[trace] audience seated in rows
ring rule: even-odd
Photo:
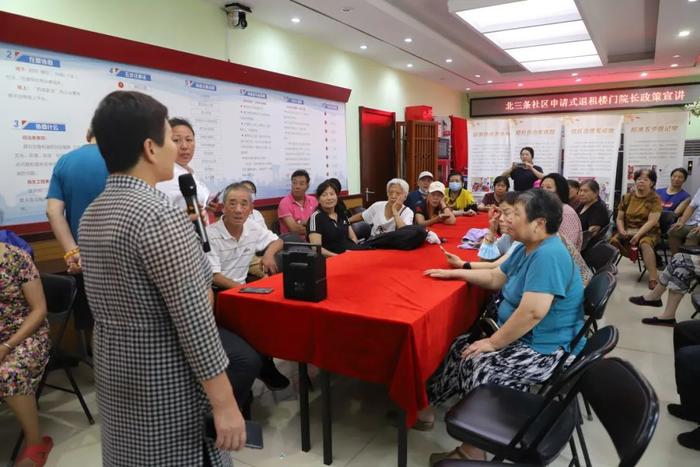
[[[557,173],[551,173],[542,178],[541,185],[541,189],[554,193],[563,204],[563,215],[559,233],[575,246],[577,250],[580,250],[582,243],[582,226],[576,211],[568,204],[569,198],[569,187],[565,178]]]
[[[490,337],[473,342],[469,334],[458,337],[451,347],[442,365],[428,382],[428,394],[431,405],[441,404],[456,396],[462,396],[481,384],[492,382],[525,391],[535,384],[540,384],[548,380],[576,334],[583,324],[583,284],[574,262],[557,234],[562,218],[562,205],[556,196],[544,190],[530,190],[521,194],[516,200],[511,228],[515,240],[522,242],[499,268],[486,270],[444,269],[429,269],[424,273],[432,278],[462,280],[492,290],[501,289],[503,298],[498,310],[499,329]],[[470,445],[463,445],[450,452],[431,455],[431,465],[444,458],[453,457],[484,459],[486,454]],[[430,428],[434,419],[430,409],[425,409],[419,414],[419,424]],[[582,343],[573,352],[578,353]]]
[[[414,206],[415,218],[415,224],[428,227],[436,223],[443,223],[448,225],[452,225],[456,223],[455,213],[447,206],[445,192],[445,186],[439,181],[430,183],[428,195],[425,200],[420,201]]]
[[[369,208],[362,212],[354,215],[349,219],[350,223],[357,222],[363,220],[372,226],[371,235],[373,236],[394,231],[408,225],[413,225],[414,213],[411,209],[404,205],[407,197],[409,188],[408,184],[405,180],[398,178],[393,178],[386,185],[388,201],[379,201],[372,204]]]
[[[318,207],[310,216],[307,227],[309,242],[322,246],[322,255],[331,257],[356,247],[357,238],[345,214],[344,208],[339,205],[339,189],[337,184],[330,179],[321,183],[316,190],[316,197],[319,203]]]
[[[510,183],[508,177],[502,176],[497,176],[493,182],[494,191],[485,194],[478,206],[478,210],[482,212],[488,211],[491,206],[498,206],[510,188]]]
[[[683,168],[676,168],[671,172],[670,183],[669,187],[656,189],[656,192],[660,197],[664,211],[671,211],[675,213],[677,217],[681,215],[690,202],[691,195],[683,189],[683,185],[687,179],[689,173]]]
[[[462,175],[457,172],[450,172],[448,179],[448,189],[445,190],[444,194],[446,198],[446,204],[452,211],[455,216],[472,216],[476,214],[477,207],[473,195],[468,189],[464,188],[464,183]]]
[[[637,249],[641,250],[642,257],[649,274],[649,289],[654,289],[658,282],[658,275],[655,248],[660,239],[659,221],[662,209],[661,202],[654,189],[657,179],[656,171],[649,169],[641,169],[634,172],[635,189],[624,195],[618,206],[618,212],[616,221],[617,231],[610,240],[611,244],[620,250],[621,254],[634,260],[638,253]]]
[[[607,229],[610,222],[610,216],[606,204],[599,197],[600,188],[598,183],[594,179],[589,179],[581,182],[578,195],[579,199],[579,205],[577,211],[583,232],[587,231],[591,233],[591,243],[601,238],[605,235]]]
[[[281,235],[292,233],[304,238],[306,235],[306,226],[311,213],[318,207],[318,202],[316,198],[306,194],[309,187],[310,177],[306,170],[295,170],[291,177],[291,192],[280,201],[278,208],[278,215]]]

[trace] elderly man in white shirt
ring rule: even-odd
[[[252,193],[244,183],[235,183],[228,186],[223,192],[223,215],[220,220],[206,228],[211,247],[208,257],[212,268],[214,285],[224,290],[245,283],[250,263],[256,252],[264,250],[262,261],[263,272],[269,274],[277,273],[277,266],[274,255],[283,248],[283,241],[268,229],[257,222],[249,222],[249,216],[253,208]]]

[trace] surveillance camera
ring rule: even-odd
[[[252,14],[251,8],[245,5],[238,3],[233,3],[225,5],[224,10],[226,11],[229,27],[236,29],[245,29],[248,25],[247,21],[246,14]]]

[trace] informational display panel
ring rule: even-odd
[[[468,171],[468,188],[480,199],[484,194],[493,190],[493,179],[511,166],[511,154],[509,120],[505,119],[477,119],[469,121],[468,130],[468,146],[469,150]]]
[[[167,106],[171,115],[186,118],[193,124],[196,135],[196,151],[191,165],[213,194],[235,180],[250,179],[257,184],[259,199],[280,197],[289,192],[291,172],[304,168],[311,174],[311,187],[330,177],[336,177],[347,188],[347,159],[344,103],[180,74],[34,49],[0,42],[0,139],[3,143],[0,149],[0,226],[45,222],[45,197],[54,164],[61,155],[85,143],[85,135],[96,106],[105,95],[116,90],[135,90],[151,95]]]
[[[608,114],[593,114],[573,117],[564,117],[565,147],[564,167],[563,174],[565,178],[582,181],[586,179],[595,179],[600,187],[600,198],[612,209],[614,198],[614,187],[617,171],[617,164],[623,116]]]
[[[625,176],[623,182],[623,190],[628,193],[634,186],[633,174],[636,170],[646,168],[654,169],[657,173],[657,188],[667,187],[670,182],[670,175],[674,168],[682,167],[686,130],[688,126],[688,111],[678,112],[651,112],[625,115],[624,130],[625,138],[623,167],[625,171]]]
[[[542,167],[544,174],[555,172],[559,173],[561,169],[561,161],[562,119],[558,117],[548,117],[538,118],[526,117],[509,120],[510,135],[511,161],[520,163],[520,152],[522,147],[531,147],[535,152],[534,164]]]

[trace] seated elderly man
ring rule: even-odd
[[[207,227],[207,232],[212,249],[207,255],[212,269],[214,285],[221,289],[228,289],[245,283],[250,263],[256,251],[265,251],[262,259],[263,271],[272,274],[277,272],[275,254],[282,249],[283,243],[275,234],[257,222],[247,222],[253,207],[252,193],[244,183],[235,183],[228,186],[223,192],[223,215],[219,221]],[[289,380],[278,371],[270,357],[263,357],[262,367],[256,376],[271,390],[285,389],[289,384]],[[229,352],[229,348],[248,344],[239,337],[220,327],[222,341],[230,359],[235,357],[236,351]],[[249,389],[252,384],[252,379],[249,384],[245,383]],[[236,363],[232,361],[232,368]],[[233,384],[235,390],[237,385]]]
[[[387,201],[379,201],[374,203],[366,210],[360,213],[353,215],[349,220],[350,223],[358,222],[363,220],[372,226],[371,235],[373,236],[394,231],[408,225],[412,225],[414,218],[414,212],[404,205],[409,189],[408,183],[404,180],[399,178],[394,178],[387,183]]]

